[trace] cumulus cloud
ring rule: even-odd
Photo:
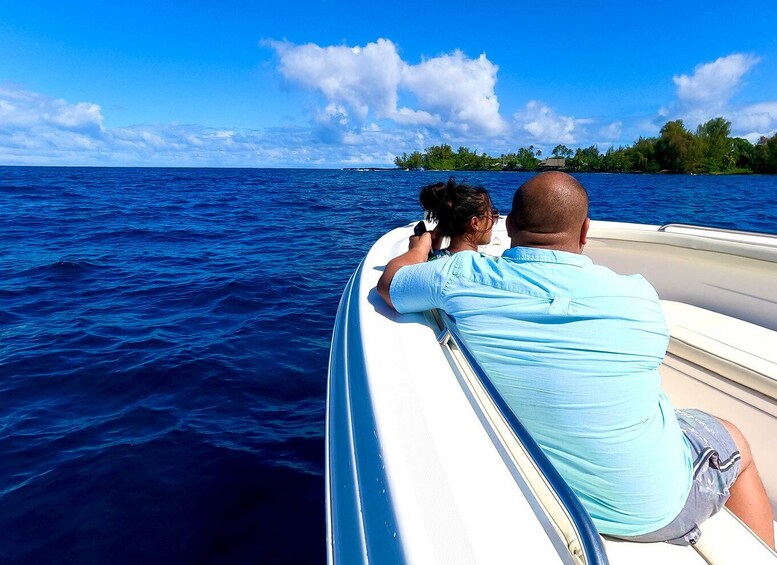
[[[694,104],[701,103],[714,106],[721,106],[727,102],[740,86],[742,79],[749,70],[759,62],[760,58],[747,54],[734,54],[719,58],[713,62],[697,65],[692,75],[684,75],[674,76],[673,80],[677,87],[677,95],[680,101]]]
[[[13,128],[21,127],[28,128],[50,127],[94,135],[100,135],[103,131],[103,119],[100,106],[90,103],[82,103],[72,104],[60,99],[56,99],[14,87],[0,86],[0,127]]]
[[[769,137],[777,133],[777,101],[772,101],[748,105],[733,110],[729,116],[732,123],[732,130],[742,137],[746,138],[752,142],[756,142],[760,137],[765,136]]]
[[[250,130],[235,128],[207,128],[198,125],[146,124],[106,128],[100,105],[87,101],[71,102],[7,85],[0,88],[0,164],[28,164],[260,166],[337,166],[347,163],[392,165],[394,152],[421,150],[433,144],[445,143],[465,145],[492,152],[514,150],[515,143],[524,143],[502,117],[495,89],[499,68],[483,54],[474,59],[457,50],[412,64],[402,60],[396,44],[384,38],[363,46],[328,46],[272,41],[266,43],[276,52],[279,73],[291,87],[317,93],[322,101],[312,112],[310,125]],[[528,105],[522,135],[531,142],[538,138],[572,144],[585,121],[562,116],[534,101]]]
[[[760,57],[750,54],[735,53],[710,62],[697,65],[691,75],[674,76],[673,81],[677,87],[676,99],[659,110],[658,117],[662,124],[666,120],[682,118],[690,129],[719,115],[732,122],[732,135],[744,137],[754,142],[763,135],[770,136],[777,132],[777,101],[768,101],[746,105],[732,104],[732,98],[743,86],[745,77],[760,61]]]
[[[380,117],[389,117],[397,111],[397,86],[400,80],[404,64],[401,60],[393,43],[388,40],[380,39],[363,47],[332,46],[322,47],[314,44],[296,45],[286,42],[272,41],[268,43],[279,54],[279,69],[289,83],[320,92],[331,105],[346,105],[360,120],[365,120],[370,108]]]
[[[620,139],[622,134],[622,128],[623,124],[622,121],[616,121],[603,128],[599,131],[599,135],[604,139],[610,141],[616,141]]]
[[[417,65],[410,65],[405,68],[402,84],[417,97],[420,106],[431,113],[438,116],[451,128],[460,128],[464,131],[488,135],[498,135],[504,131],[505,125],[499,113],[499,104],[494,91],[498,67],[489,61],[483,53],[478,59],[469,59],[461,51],[456,51],[452,54],[428,59]]]
[[[398,147],[417,147],[419,142],[414,131],[383,131],[378,124],[370,124],[352,131],[334,131],[338,145],[315,142],[325,125],[346,118],[338,105],[322,110],[321,123],[312,128],[293,126],[256,130],[233,128],[209,128],[199,125],[145,124],[105,129],[99,105],[87,102],[71,103],[13,86],[5,86],[0,89],[0,164],[23,165],[116,165],[139,166],[339,166],[349,163],[391,166],[393,162],[393,152]]]
[[[499,113],[499,104],[494,90],[498,68],[483,55],[473,60],[459,51],[425,60],[414,66],[401,59],[394,43],[384,38],[363,47],[333,46],[323,47],[313,44],[295,45],[288,42],[268,41],[268,45],[275,50],[279,58],[279,70],[288,84],[321,93],[325,100],[325,109],[319,111],[316,120],[320,124],[328,117],[331,127],[353,128],[366,122],[372,114],[376,119],[388,119],[400,125],[428,126],[462,133],[491,136],[504,132],[505,125]],[[407,93],[417,101],[417,108],[398,107],[400,96]]]
[[[570,144],[576,143],[580,132],[579,126],[590,122],[590,120],[578,119],[558,114],[546,104],[532,99],[525,108],[515,114],[514,118],[518,127],[528,133],[536,142],[553,144],[557,143]]]

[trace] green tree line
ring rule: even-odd
[[[744,139],[730,136],[730,122],[719,117],[698,126],[695,132],[686,128],[682,120],[669,121],[661,129],[658,137],[640,137],[632,146],[611,148],[602,154],[596,145],[573,150],[563,145],[557,145],[549,156],[566,158],[565,167],[573,171],[702,173],[722,174],[762,173],[777,174],[777,134],[771,137],[762,137],[755,145]],[[445,170],[532,170],[538,168],[543,153],[532,146],[495,157],[475,152],[466,147],[459,147],[456,152],[447,144],[429,147],[425,152],[404,153],[394,159],[397,167],[408,169]]]

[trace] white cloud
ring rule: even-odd
[[[761,136],[765,136],[770,137],[777,133],[777,101],[753,104],[733,110],[729,117],[732,123],[732,132],[736,135],[747,138],[752,142],[757,142]]]
[[[459,51],[428,58],[415,65],[402,61],[395,43],[382,38],[363,47],[296,45],[286,42],[268,42],[278,55],[278,69],[289,85],[319,94],[323,101],[313,112],[310,126],[244,130],[237,128],[208,128],[197,125],[149,124],[106,129],[100,106],[88,101],[71,102],[7,85],[0,88],[0,164],[31,164],[247,166],[337,166],[348,163],[391,166],[395,152],[422,150],[432,144],[464,145],[491,153],[512,150],[520,142],[502,118],[495,88],[499,69],[484,54],[472,59]],[[527,139],[535,135],[565,143],[572,142],[585,121],[565,117],[531,103],[526,107],[540,113],[521,130]]]
[[[709,63],[697,65],[692,76],[684,75],[674,76],[673,80],[677,87],[677,96],[681,101],[692,104],[703,104],[707,106],[721,106],[727,102],[740,86],[742,78],[749,70],[759,62],[760,58],[747,54],[732,54]]]
[[[396,152],[423,150],[430,145],[441,143],[464,145],[491,153],[513,150],[517,140],[491,136],[485,144],[483,130],[490,126],[437,128],[420,125],[385,124],[369,121],[362,123],[351,114],[349,104],[331,102],[320,108],[311,127],[292,126],[252,130],[236,128],[208,128],[200,125],[142,124],[123,127],[105,128],[99,106],[90,102],[73,103],[14,87],[0,89],[0,164],[57,165],[198,166],[342,166],[348,164],[391,166]],[[426,68],[418,76],[428,79],[440,70]]]
[[[428,112],[421,110],[412,110],[406,107],[402,107],[389,117],[398,124],[407,125],[436,126],[441,122],[440,118]]]
[[[394,43],[386,39],[380,39],[363,47],[302,45],[273,41],[267,42],[279,55],[279,69],[287,83],[322,94],[327,104],[315,117],[319,125],[328,118],[332,127],[355,127],[366,122],[372,113],[377,119],[388,119],[400,125],[434,127],[455,132],[491,136],[503,132],[505,125],[499,113],[499,105],[494,89],[498,68],[483,55],[471,60],[459,51],[425,60],[417,65],[410,65],[401,59]],[[417,108],[397,107],[401,91],[412,95],[417,102]]]
[[[463,145],[495,155],[521,146],[592,145],[589,128],[600,146],[620,142],[624,135],[656,134],[658,121],[637,126],[616,121],[596,122],[562,114],[542,101],[532,100],[515,114],[509,128],[504,122],[495,91],[498,69],[484,54],[473,60],[459,51],[426,59],[414,66],[402,60],[394,43],[385,39],[359,47],[324,47],[272,42],[278,55],[279,69],[290,85],[318,93],[324,101],[313,111],[311,125],[251,130],[227,127],[209,128],[198,125],[148,124],[106,129],[100,105],[87,101],[68,101],[8,85],[0,86],[0,164],[60,164],[178,166],[342,166],[346,164],[391,166],[395,152],[422,150],[433,144]],[[732,134],[756,141],[762,135],[772,136],[777,130],[777,100],[735,107],[730,100],[758,58],[750,55],[731,55],[697,67],[693,74],[674,77],[678,96],[662,108],[661,122],[682,117],[689,128],[718,115],[732,121]]]
[[[334,131],[338,144],[320,143],[321,129],[344,118],[337,105],[323,111],[322,123],[313,127],[283,127],[254,130],[208,128],[198,125],[151,124],[114,128],[103,128],[99,106],[87,102],[74,104],[16,87],[0,87],[0,164],[27,165],[220,166],[342,166],[347,163],[389,166],[393,164],[393,151],[418,145],[417,132],[398,130],[384,131],[376,124],[367,124],[362,128]]]
[[[692,75],[673,76],[673,80],[677,87],[677,99],[660,109],[658,117],[663,121],[680,118],[684,120],[686,126],[691,129],[716,117],[723,117],[731,122],[732,135],[743,137],[756,142],[761,135],[771,136],[777,132],[777,101],[767,101],[741,106],[731,104],[732,97],[742,87],[744,78],[751,69],[761,61],[756,55],[736,53],[718,59],[712,62],[697,65]]]
[[[97,104],[87,103],[70,104],[65,101],[26,91],[17,87],[0,86],[0,127],[12,128],[19,127],[27,128],[46,127],[82,132],[87,134],[98,135],[103,132],[103,119],[100,108]]]
[[[402,84],[417,97],[421,108],[440,117],[444,124],[451,128],[474,134],[497,135],[504,131],[505,125],[499,113],[499,104],[494,91],[498,67],[489,61],[483,53],[478,59],[470,59],[458,50],[452,54],[428,59],[417,65],[405,67]]]
[[[279,55],[279,69],[289,83],[321,92],[330,104],[345,105],[359,120],[365,120],[370,108],[380,117],[389,117],[396,112],[397,90],[404,64],[401,60],[393,43],[388,40],[380,39],[363,47],[330,46],[326,47],[310,44],[296,46],[287,42],[269,42]]]
[[[577,142],[578,125],[591,122],[588,120],[582,120],[571,117],[558,115],[554,110],[544,103],[533,100],[528,102],[524,110],[517,112],[514,117],[518,127],[529,133],[534,140],[541,143],[554,143],[573,144]]]
[[[603,128],[599,131],[599,135],[604,139],[612,141],[616,141],[621,138],[622,130],[623,123],[620,121],[616,121]]]

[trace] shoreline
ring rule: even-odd
[[[392,168],[366,167],[354,167],[350,168],[344,168],[341,170],[356,171],[387,171],[410,172],[446,172],[450,173],[473,172],[516,173],[539,173],[549,171],[558,171],[565,172],[569,174],[614,174],[647,175],[686,176],[756,176],[760,175],[771,176],[777,173],[758,173],[751,171],[713,172],[674,172],[665,170],[652,172],[644,171],[595,170],[576,170],[568,168],[547,168],[525,169],[504,169],[500,170],[488,169],[414,169]]]

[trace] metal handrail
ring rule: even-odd
[[[542,450],[508,405],[464,343],[458,330],[445,313],[440,311],[444,326],[443,334],[449,334],[444,338],[442,334],[438,339],[442,344],[446,338],[452,340],[459,349],[500,413],[548,483],[566,510],[571,521],[579,536],[579,541],[588,564],[595,565],[608,565],[608,559],[600,536],[589,514],[584,508],[576,495],[558,472]]]
[[[724,234],[750,236],[754,236],[774,239],[777,240],[777,235],[765,233],[744,231],[725,228],[718,228],[706,226],[699,226],[691,224],[679,223],[668,223],[659,227],[657,231],[662,232],[666,232],[668,228],[673,228],[690,229],[702,231],[714,232]]]

